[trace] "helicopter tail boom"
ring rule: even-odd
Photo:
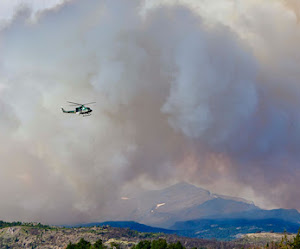
[[[74,111],[67,111],[63,109],[65,108],[61,107],[63,113],[77,113]]]

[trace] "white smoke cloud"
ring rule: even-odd
[[[298,106],[299,102],[298,69],[299,59],[297,47],[299,40],[298,10],[294,1],[266,1],[258,5],[256,1],[248,0],[238,4],[234,1],[184,1],[170,2],[119,0],[101,1],[89,0],[68,2],[53,9],[40,12],[35,21],[29,21],[33,14],[27,9],[19,9],[10,24],[0,31],[0,86],[1,134],[0,154],[2,162],[0,178],[1,218],[7,220],[34,220],[56,224],[102,220],[108,217],[111,202],[120,197],[123,186],[139,186],[144,179],[157,185],[182,180],[190,181],[224,194],[245,195],[264,205],[299,208],[300,203],[294,198],[298,184],[299,170],[297,166],[300,139]],[[68,100],[78,102],[96,101],[92,116],[85,118],[62,114],[59,108]]]
[[[235,35],[225,28],[218,28],[218,33],[209,34],[204,37],[202,29],[199,33],[190,33],[185,36],[177,51],[176,58],[176,62],[178,69],[178,73],[174,83],[171,89],[171,93],[168,100],[163,108],[164,112],[171,114],[169,121],[173,127],[181,129],[185,135],[196,138],[203,137],[218,143],[223,140],[229,141],[229,134],[236,130],[242,123],[249,120],[255,111],[257,102],[256,83],[257,72],[253,57],[245,52],[239,45]]]

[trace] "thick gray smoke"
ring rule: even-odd
[[[300,209],[300,200],[296,198],[299,187],[300,103],[300,53],[298,47],[300,41],[299,6],[296,1],[281,1],[267,0],[259,4],[254,0],[246,0],[239,4],[234,1],[194,1],[190,0],[174,1],[102,0],[68,1],[54,9],[41,12],[33,19],[29,8],[20,8],[9,24],[5,24],[0,31],[0,154],[1,158],[0,177],[0,219],[36,221],[59,224],[104,220],[113,201],[120,198],[123,187],[139,187],[148,184],[162,185],[183,180],[191,182],[223,194],[237,195],[250,198],[263,207],[283,207]],[[67,100],[81,103],[96,101],[92,116],[85,118],[60,113],[60,105],[66,105]]]

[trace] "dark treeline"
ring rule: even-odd
[[[171,243],[168,244],[165,239],[157,239],[159,240],[155,240],[149,241],[147,240],[141,241],[136,245],[131,248],[133,249],[184,249],[186,248],[182,246],[181,242]]]
[[[82,238],[77,244],[69,243],[66,249],[106,249],[107,247],[103,244],[101,239],[97,240],[93,245],[89,242],[85,240]]]
[[[151,240],[143,240],[136,244],[131,247],[131,249],[187,249],[181,244],[180,240],[174,243],[169,243],[164,239],[160,238],[160,239],[149,241]],[[257,248],[274,249],[300,249],[300,229],[297,234],[293,239],[289,240],[285,234],[280,242],[275,242],[267,243],[264,247],[259,246],[255,246],[249,247],[250,246],[242,247],[237,247],[237,245],[232,245],[232,248],[252,248],[259,249]],[[100,239],[93,244],[87,241],[82,238],[77,244],[73,244],[70,242],[66,249],[121,249],[122,247],[119,243],[111,242],[109,247],[103,244],[102,240]],[[216,245],[216,247],[211,248],[226,248],[222,246],[220,247]],[[198,249],[204,249],[208,247],[201,247]],[[196,247],[192,248],[196,249]]]
[[[17,221],[19,222],[7,222],[0,220],[0,228],[9,227],[14,226],[18,226],[22,225],[22,222]]]
[[[153,241],[145,240],[141,241],[136,245],[133,246],[132,249],[185,249],[179,241],[175,243],[167,243],[165,239],[159,239],[157,240],[151,240]],[[82,238],[77,244],[74,244],[70,242],[66,249],[107,249],[108,247],[104,245],[101,239],[98,240],[93,244],[87,241]],[[110,248],[115,249],[120,249],[121,245],[117,243],[111,241],[109,249]]]
[[[22,226],[32,227],[44,229],[49,229],[52,227],[48,225],[44,225],[40,223],[28,222],[30,223],[17,221],[15,222],[7,222],[0,220],[0,229],[3,228],[7,227]]]

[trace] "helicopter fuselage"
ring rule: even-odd
[[[89,114],[92,112],[92,109],[88,107],[82,106],[78,107],[75,109],[75,112],[79,114],[80,116],[80,114],[84,115]]]
[[[72,113],[80,115],[87,116],[91,115],[92,109],[89,107],[87,107],[83,105],[80,106],[75,108],[75,110],[72,110],[68,111],[63,109],[65,108],[62,108],[62,111],[65,113]]]

